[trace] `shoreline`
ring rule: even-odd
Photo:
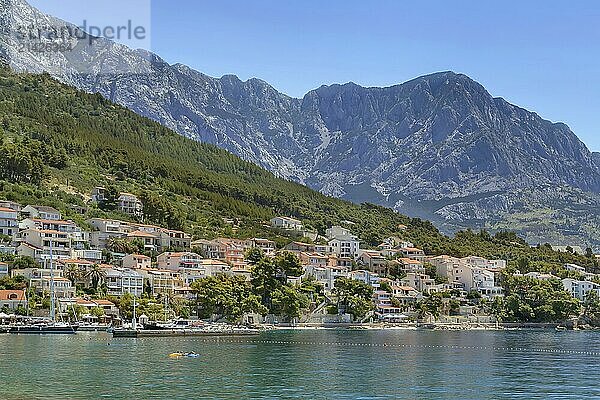
[[[561,323],[501,323],[497,324],[485,323],[440,323],[434,323],[420,324],[416,323],[392,325],[376,324],[354,324],[350,323],[346,324],[302,324],[292,325],[282,324],[274,326],[264,326],[268,330],[346,330],[357,331],[364,330],[395,331],[411,330],[434,331],[500,331],[523,330],[572,331],[600,331],[600,327],[589,327],[584,329],[575,327],[570,329],[565,328]]]

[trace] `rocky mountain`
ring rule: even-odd
[[[75,26],[43,14],[31,7],[23,0],[0,0],[0,52],[15,70],[50,73],[65,82],[87,91],[99,93],[190,138],[215,144],[274,172],[279,176],[306,184],[325,193],[361,202],[366,201],[387,205],[409,214],[431,219],[446,231],[462,228],[516,229],[533,242],[544,241],[600,246],[600,216],[597,211],[600,203],[600,155],[591,153],[565,124],[548,122],[535,114],[492,96],[482,86],[465,75],[448,72],[435,73],[387,88],[367,88],[354,84],[323,86],[308,93],[301,99],[287,97],[262,80],[253,79],[243,82],[235,76],[211,77],[183,65],[170,65],[154,54],[125,47],[103,39],[90,40]],[[20,36],[19,27],[43,26],[43,34],[33,38]]]

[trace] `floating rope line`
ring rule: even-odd
[[[472,350],[494,351],[517,352],[564,354],[570,354],[594,356],[600,356],[600,351],[585,351],[558,349],[526,348],[524,347],[500,347],[478,346],[440,345],[395,344],[391,343],[368,343],[346,342],[329,342],[307,341],[266,340],[219,338],[204,338],[196,340],[207,343],[222,344],[231,344],[256,345],[260,344],[275,345],[295,345],[318,346],[355,347],[386,348],[426,349]]]

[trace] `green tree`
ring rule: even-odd
[[[440,315],[442,311],[443,307],[443,297],[442,293],[433,293],[420,302],[419,307],[419,313],[422,319],[425,315],[430,315],[437,319]]]
[[[251,270],[251,283],[255,293],[260,296],[262,304],[268,308],[271,308],[271,296],[275,289],[276,289],[282,284],[279,276],[278,269],[275,264],[271,259],[263,257],[260,261],[253,266]]]
[[[242,276],[232,276],[222,274],[212,277],[208,277],[197,281],[192,284],[192,288],[196,291],[199,314],[203,317],[207,318],[215,315],[219,318],[225,318],[230,321],[238,321],[245,313],[253,313],[266,314],[267,310],[261,303],[260,298],[253,293],[250,283]]]
[[[99,206],[102,210],[109,211],[115,211],[118,207],[118,200],[120,193],[114,185],[110,184],[105,189],[104,195],[104,199],[100,202]]]
[[[78,304],[74,304],[74,305],[68,308],[67,311],[68,319],[71,321],[79,321],[83,315],[87,312],[86,308]]]
[[[594,256],[594,254],[592,248],[588,247],[586,249],[586,257],[589,258],[593,258]]]
[[[143,209],[144,215],[147,220],[166,227],[170,229],[183,229],[185,222],[184,212],[172,201],[169,200],[158,194],[148,191],[143,191],[140,198],[143,204]]]
[[[584,306],[584,316],[588,323],[594,326],[600,326],[600,298],[595,290],[592,290],[587,292],[583,306]]]
[[[103,317],[105,314],[105,312],[103,308],[99,307],[94,307],[90,309],[90,315],[99,318]]]
[[[143,243],[133,241],[123,238],[113,238],[108,239],[106,247],[108,251],[116,253],[127,254],[131,254],[141,252],[143,249]]]
[[[24,290],[27,286],[27,282],[23,276],[18,276],[10,277],[6,276],[0,278],[0,290]]]
[[[295,277],[300,277],[303,273],[303,268],[301,263],[298,257],[294,254],[286,251],[278,254],[274,259],[274,263],[277,268],[277,274],[285,280],[288,276]]]
[[[309,307],[310,302],[307,296],[299,291],[295,288],[287,285],[283,285],[272,293],[272,308],[271,313],[282,316],[289,321],[301,316],[301,311]]]
[[[333,292],[338,300],[338,309],[342,310],[346,313],[350,313],[357,319],[361,319],[365,317],[367,313],[373,310],[374,304],[372,299],[374,290],[372,286],[366,284],[360,281],[342,277],[338,277],[335,281],[335,286]]]
[[[86,276],[91,281],[92,285],[92,286],[96,291],[98,288],[99,284],[103,282],[106,276],[106,272],[103,268],[96,264],[95,264],[87,271]]]
[[[27,256],[17,256],[11,264],[11,268],[14,269],[21,269],[38,268],[39,264],[31,257]]]
[[[81,272],[77,266],[73,264],[68,264],[65,268],[63,272],[64,277],[71,281],[74,287],[80,278],[81,276]]]
[[[505,292],[504,309],[502,313],[506,320],[511,321],[534,322],[561,322],[573,316],[579,315],[580,309],[580,302],[565,291],[561,281],[557,279],[546,280],[542,280],[521,276],[505,275],[502,280],[502,284]]]
[[[245,258],[246,261],[251,265],[255,265],[259,262],[264,258],[264,253],[262,249],[257,247],[252,247],[246,251]]]

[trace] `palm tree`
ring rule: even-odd
[[[104,281],[106,274],[105,270],[97,264],[94,264],[87,272],[86,277],[91,280],[93,288],[97,290],[99,284]]]
[[[72,282],[73,286],[75,286],[77,281],[78,281],[81,276],[81,272],[77,266],[73,264],[70,264],[65,267],[64,272],[64,276]]]
[[[137,251],[139,249],[132,243],[124,238],[118,238],[112,237],[107,242],[106,249],[112,252],[119,253],[132,253]]]

